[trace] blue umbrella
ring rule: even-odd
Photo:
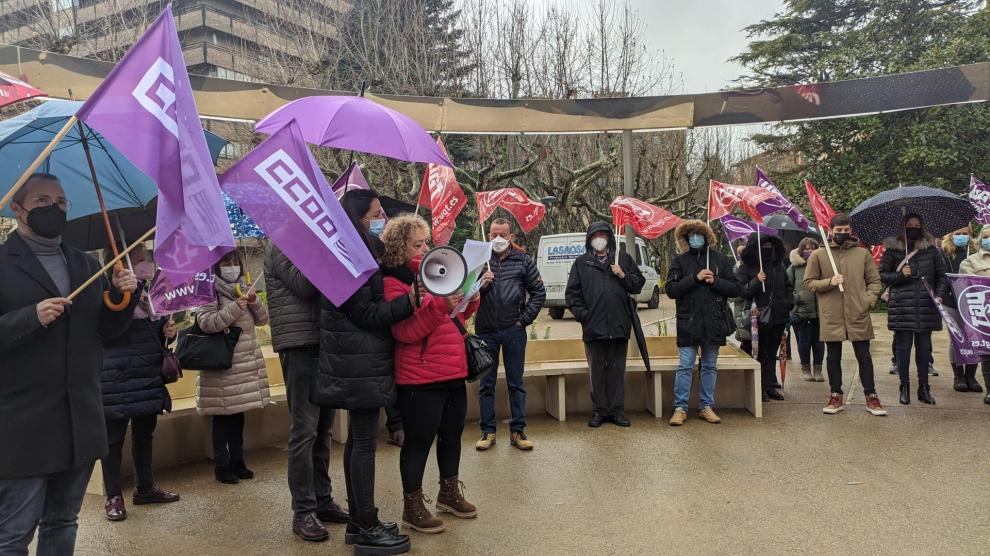
[[[870,245],[880,245],[885,238],[900,236],[903,232],[903,218],[905,214],[917,214],[921,217],[928,232],[937,237],[966,226],[973,220],[976,212],[968,200],[948,191],[928,186],[907,186],[884,191],[861,203],[850,214],[853,228],[861,240]]]

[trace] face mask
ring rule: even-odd
[[[813,252],[812,250],[806,250],[802,252],[802,256],[805,260],[809,259]]]
[[[597,252],[604,252],[607,248],[608,244],[608,240],[602,237],[598,237],[591,241],[591,247]]]
[[[49,206],[36,208],[28,212],[27,219],[27,224],[35,233],[44,238],[53,239],[59,236],[66,227],[67,214],[58,205],[54,204]]]
[[[220,274],[221,278],[227,282],[232,283],[238,280],[240,276],[241,272],[241,266],[220,266]]]
[[[958,234],[953,236],[953,244],[957,247],[963,247],[967,245],[969,241],[969,235],[965,234]]]
[[[693,249],[699,249],[705,245],[706,240],[704,236],[700,234],[690,234],[688,238],[688,242],[689,246]]]
[[[154,265],[148,261],[143,261],[134,265],[133,270],[136,277],[141,280],[148,280],[154,277]]]
[[[369,221],[369,233],[377,237],[380,236],[383,231],[386,224],[385,219],[374,219]]]
[[[985,238],[981,239],[981,245],[982,249],[990,251],[990,238]]]
[[[836,233],[832,235],[836,244],[840,246],[844,245],[850,238],[850,233]]]
[[[906,235],[908,240],[917,240],[923,237],[923,233],[921,227],[907,227],[906,230]]]
[[[773,249],[771,248],[762,248],[761,250],[762,258],[765,260],[771,258],[773,255]]]
[[[497,253],[502,253],[506,251],[511,243],[505,238],[503,237],[497,237],[491,241],[493,250]]]

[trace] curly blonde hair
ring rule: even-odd
[[[429,234],[429,227],[423,218],[416,215],[407,215],[391,218],[382,233],[380,238],[384,244],[385,250],[381,261],[383,267],[393,267],[402,265],[406,263],[406,252],[409,246],[413,233],[419,231]]]

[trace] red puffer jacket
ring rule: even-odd
[[[444,299],[426,293],[421,306],[417,308],[412,316],[390,327],[395,341],[395,381],[397,385],[422,385],[467,377],[467,360],[463,336],[448,316],[450,312]],[[384,294],[388,301],[407,295],[412,288],[411,281],[414,277],[412,271],[402,268],[385,269]],[[473,316],[480,302],[476,301],[469,304],[465,312],[457,317],[462,321]]]

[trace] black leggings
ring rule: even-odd
[[[769,390],[774,389],[772,385],[778,381],[776,371],[777,355],[780,349],[781,341],[785,328],[785,324],[775,324],[759,327],[759,361],[761,365],[762,383],[763,390]]]
[[[909,373],[911,349],[915,347],[915,359],[919,386],[928,386],[929,369],[932,353],[932,331],[912,331],[896,330],[894,340],[897,351],[897,363],[901,385],[908,385],[910,381]]]
[[[349,410],[349,431],[343,457],[345,478],[349,509],[354,517],[360,520],[374,512],[375,465],[380,410]]]
[[[230,415],[212,415],[211,426],[212,442],[214,462],[217,467],[221,467],[236,463],[242,463],[244,459],[244,447],[243,436],[245,420],[244,412]]]
[[[859,370],[860,379],[865,395],[876,394],[874,370],[870,348],[870,341],[851,341]],[[843,382],[841,361],[842,355],[843,342],[827,342],[827,371],[829,379],[831,393],[843,394],[842,386]]]
[[[401,413],[405,439],[400,454],[400,470],[404,493],[412,493],[421,489],[426,465],[434,438],[437,442],[436,455],[441,479],[447,479],[458,475],[461,449],[461,437],[464,427],[467,410],[466,384],[461,383],[434,389],[413,388],[407,389],[400,386],[398,390],[398,405]]]

